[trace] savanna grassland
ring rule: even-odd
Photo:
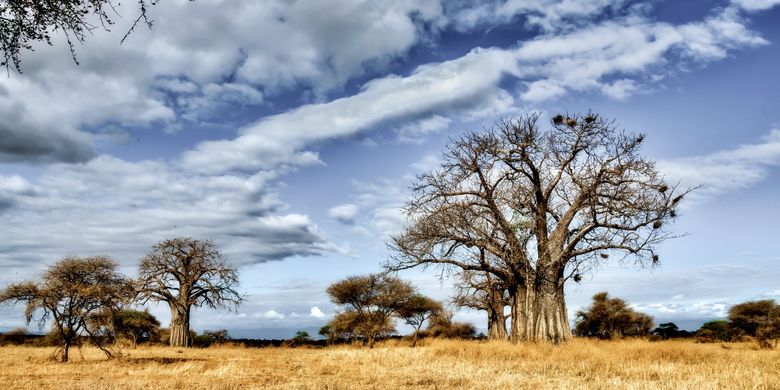
[[[50,348],[24,347],[0,347],[0,382],[3,388],[58,389],[130,389],[153,388],[220,389],[305,389],[410,388],[433,389],[464,388],[482,389],[525,388],[551,388],[720,389],[725,388],[754,389],[780,389],[780,350],[756,350],[753,344],[739,343],[717,344],[697,344],[691,341],[649,342],[641,340],[604,341],[576,340],[562,346],[542,345],[517,345],[501,342],[426,340],[421,347],[411,348],[406,343],[388,342],[371,349],[348,346],[321,348],[269,348],[213,347],[206,349],[183,349],[163,347],[141,347],[122,351],[123,357],[108,361],[97,349],[87,348],[73,351],[72,362],[63,364],[49,361]]]

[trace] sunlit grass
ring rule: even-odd
[[[780,388],[780,351],[756,350],[752,344],[699,344],[689,341],[657,342],[634,340],[607,342],[577,340],[562,346],[542,345],[513,345],[509,343],[426,340],[420,348],[410,348],[405,342],[388,342],[371,349],[343,346],[324,348],[266,348],[214,347],[207,349],[185,349],[154,347],[123,350],[123,358],[109,361],[95,348],[72,351],[72,363],[62,364],[46,360],[52,350],[45,348],[17,347],[0,347],[0,380],[4,388],[61,389],[189,388],[212,389],[279,388],[326,389],[357,388],[417,388],[436,389],[459,388],[632,388],[642,389]]]

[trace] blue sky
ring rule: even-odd
[[[328,284],[349,275],[377,272],[388,255],[386,239],[403,227],[402,205],[414,175],[434,167],[447,139],[507,117],[538,111],[544,115],[591,110],[614,119],[626,130],[648,133],[647,153],[670,181],[705,186],[690,199],[676,227],[687,236],[663,244],[660,267],[640,270],[630,264],[609,264],[567,290],[570,317],[598,291],[609,291],[663,322],[672,321],[694,330],[702,321],[722,317],[730,304],[750,299],[780,297],[780,257],[776,254],[780,152],[780,80],[775,72],[780,61],[780,0],[687,1],[553,0],[467,2],[455,0],[393,1],[270,1],[166,0],[153,8],[154,29],[139,29],[122,45],[118,44],[135,10],[126,5],[111,32],[97,32],[76,49],[80,64],[76,66],[59,36],[52,47],[41,45],[23,57],[23,73],[0,77],[0,285],[30,279],[62,256],[106,254],[116,259],[129,276],[152,244],[166,237],[186,235],[213,240],[239,268],[247,302],[235,313],[196,310],[193,320],[195,330],[225,328],[242,337],[290,337],[297,329],[317,329],[336,311],[323,291]],[[444,299],[451,295],[450,281],[433,272],[409,271],[400,274],[434,297]],[[0,330],[24,325],[20,308],[0,308]],[[482,312],[460,311],[456,317],[484,328]],[[166,308],[151,308],[166,323]]]

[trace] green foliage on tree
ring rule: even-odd
[[[758,300],[746,302],[732,306],[729,311],[728,317],[733,327],[743,332],[749,336],[755,337],[761,348],[772,348],[776,347],[780,336],[780,306],[773,300]]]
[[[726,342],[733,341],[738,338],[741,333],[738,329],[734,328],[730,322],[726,320],[712,320],[704,323],[695,333],[696,338],[698,342]]]
[[[617,298],[610,298],[607,292],[602,292],[593,296],[593,302],[589,307],[576,313],[575,328],[574,333],[581,337],[593,337],[603,339],[610,339],[622,337],[641,337],[649,335],[653,325],[652,318],[646,314],[637,312],[630,308],[624,300]]]

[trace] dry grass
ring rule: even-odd
[[[579,340],[560,346],[435,340],[413,349],[402,343],[387,343],[371,350],[346,346],[318,349],[217,347],[208,349],[143,348],[125,350],[123,359],[106,361],[96,349],[84,348],[83,361],[78,351],[72,351],[72,363],[62,364],[46,361],[51,349],[24,347],[0,347],[0,382],[3,388],[59,389],[195,388],[210,389],[296,388],[304,389],[397,388],[447,389],[452,388],[608,388],[663,389],[780,388],[780,351],[755,350],[751,344],[697,344],[688,341],[651,343],[637,340],[610,342]]]

